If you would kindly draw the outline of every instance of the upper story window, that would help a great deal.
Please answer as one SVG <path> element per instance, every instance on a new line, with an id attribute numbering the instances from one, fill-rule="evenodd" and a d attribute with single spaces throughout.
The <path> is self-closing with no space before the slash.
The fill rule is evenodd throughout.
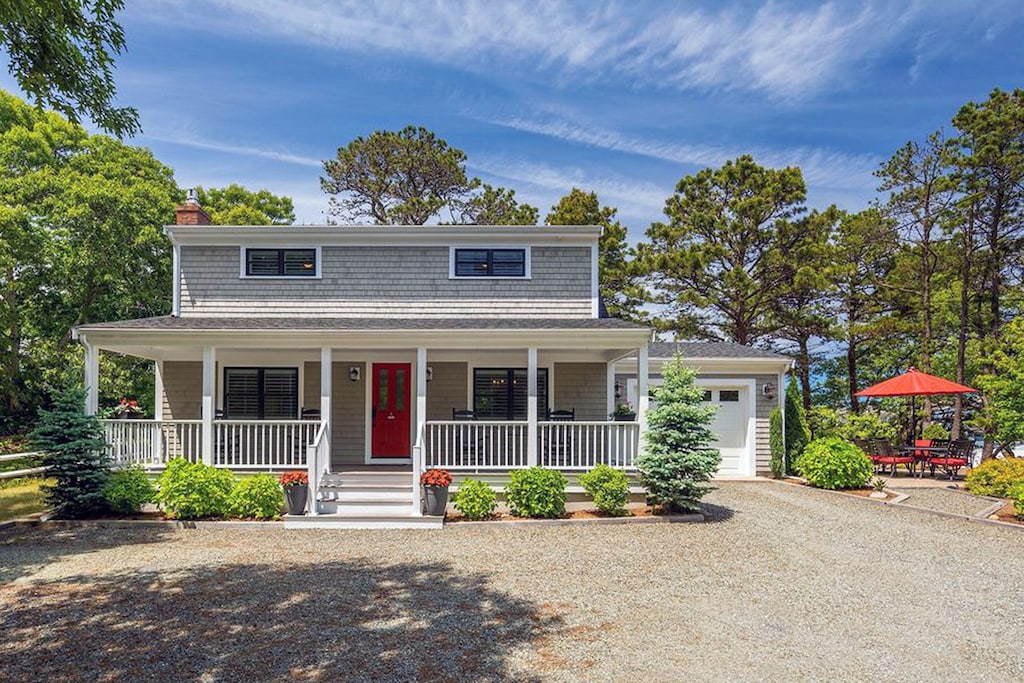
<path id="1" fill-rule="evenodd" d="M 320 277 L 319 258 L 319 248 L 243 248 L 244 262 L 243 276 L 248 277 Z"/>
<path id="2" fill-rule="evenodd" d="M 529 251 L 525 248 L 453 248 L 451 276 L 458 278 L 529 278 Z"/>

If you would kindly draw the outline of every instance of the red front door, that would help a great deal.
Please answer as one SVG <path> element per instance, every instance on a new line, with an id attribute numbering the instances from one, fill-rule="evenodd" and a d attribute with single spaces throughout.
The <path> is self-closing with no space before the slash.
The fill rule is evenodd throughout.
<path id="1" fill-rule="evenodd" d="M 371 448 L 372 456 L 376 458 L 408 458 L 411 454 L 410 427 L 411 423 L 410 398 L 411 394 L 410 379 L 411 364 L 398 363 L 376 363 L 372 365 L 373 403 L 371 410 L 372 429 Z"/>

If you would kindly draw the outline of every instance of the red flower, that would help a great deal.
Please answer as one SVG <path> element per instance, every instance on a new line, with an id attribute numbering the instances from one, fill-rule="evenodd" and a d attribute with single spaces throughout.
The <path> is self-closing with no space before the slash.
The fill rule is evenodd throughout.
<path id="1" fill-rule="evenodd" d="M 426 470 L 420 477 L 420 486 L 448 487 L 454 478 L 447 470 L 436 468 Z"/>
<path id="2" fill-rule="evenodd" d="M 308 485 L 308 474 L 304 471 L 288 471 L 281 474 L 279 481 L 282 486 L 304 486 Z"/>

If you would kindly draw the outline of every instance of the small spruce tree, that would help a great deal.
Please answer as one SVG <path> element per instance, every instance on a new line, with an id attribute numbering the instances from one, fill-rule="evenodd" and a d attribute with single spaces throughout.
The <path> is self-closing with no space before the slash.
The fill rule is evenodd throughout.
<path id="1" fill-rule="evenodd" d="M 770 412 L 769 426 L 770 468 L 773 478 L 778 479 L 782 478 L 785 473 L 785 448 L 783 428 L 783 418 L 781 409 L 777 406 Z"/>
<path id="2" fill-rule="evenodd" d="M 97 514 L 106 509 L 105 490 L 110 475 L 102 429 L 96 417 L 84 414 L 84 390 L 80 388 L 67 388 L 55 392 L 53 409 L 40 411 L 40 418 L 31 436 L 36 448 L 44 453 L 43 465 L 48 467 L 47 476 L 57 479 L 55 486 L 44 486 L 45 501 L 57 518 L 79 518 Z"/>
<path id="3" fill-rule="evenodd" d="M 785 449 L 786 457 L 785 468 L 787 473 L 793 474 L 795 462 L 811 439 L 802 400 L 802 394 L 795 376 L 791 372 L 787 383 L 784 406 L 785 412 Z"/>
<path id="4" fill-rule="evenodd" d="M 647 488 L 649 502 L 671 511 L 699 511 L 701 497 L 713 489 L 708 483 L 721 463 L 720 451 L 710 446 L 714 436 L 709 427 L 714 418 L 715 406 L 702 400 L 704 389 L 693 385 L 696 370 L 684 366 L 682 358 L 678 356 L 663 368 L 663 386 L 651 388 L 657 406 L 647 414 L 648 427 L 642 453 L 636 460 L 640 479 Z"/>

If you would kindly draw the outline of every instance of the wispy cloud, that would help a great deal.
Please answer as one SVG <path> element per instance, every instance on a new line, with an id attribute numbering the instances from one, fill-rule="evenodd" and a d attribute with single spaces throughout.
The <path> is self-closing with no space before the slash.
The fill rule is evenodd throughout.
<path id="1" fill-rule="evenodd" d="M 183 134 L 169 133 L 159 133 L 151 134 L 147 133 L 141 136 L 141 140 L 150 140 L 212 151 L 221 153 L 262 158 L 301 166 L 321 168 L 323 164 L 320 160 L 284 151 L 219 142 Z"/>
<path id="2" fill-rule="evenodd" d="M 773 167 L 800 166 L 808 184 L 844 189 L 863 189 L 866 184 L 873 187 L 872 172 L 878 167 L 879 159 L 869 155 L 855 155 L 829 150 L 801 147 L 786 149 L 756 148 L 746 147 L 742 149 L 717 145 L 680 143 L 646 139 L 562 120 L 535 120 L 517 117 L 505 119 L 484 119 L 496 125 L 589 146 L 693 166 L 717 166 L 748 152 L 761 164 Z"/>
<path id="3" fill-rule="evenodd" d="M 845 69 L 873 56 L 897 39 L 914 18 L 926 13 L 920 3 L 858 2 L 831 2 L 813 7 L 767 0 L 755 8 L 701 8 L 635 0 L 610 0 L 602 3 L 556 0 L 496 4 L 493 0 L 457 0 L 429 3 L 394 0 L 309 0 L 299 3 L 287 0 L 166 0 L 147 7 L 143 20 L 189 23 L 190 29 L 257 34 L 330 49 L 399 53 L 477 71 L 524 67 L 562 77 L 595 81 L 608 79 L 682 89 L 729 89 L 757 91 L 776 99 L 802 99 L 833 85 Z"/>

